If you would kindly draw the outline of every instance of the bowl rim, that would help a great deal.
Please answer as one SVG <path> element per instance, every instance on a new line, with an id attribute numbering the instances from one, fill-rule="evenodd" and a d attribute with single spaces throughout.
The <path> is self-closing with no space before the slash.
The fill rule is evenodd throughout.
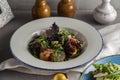
<path id="1" fill-rule="evenodd" d="M 59 68 L 55 69 L 52 69 L 54 68 L 50 69 L 44 68 L 35 66 L 34 64 L 34 66 L 23 61 L 16 56 L 15 55 L 12 49 L 13 48 L 11 48 L 10 49 L 12 53 L 12 54 L 16 59 L 17 60 L 23 64 L 29 66 L 33 68 L 45 70 L 53 71 L 57 71 L 68 70 L 80 67 L 84 66 L 90 62 L 96 57 L 99 55 L 102 50 L 104 45 L 102 36 L 98 30 L 97 30 L 93 27 L 87 23 L 83 21 L 75 19 L 62 17 L 51 17 L 47 18 L 42 18 L 45 19 L 58 18 L 68 19 L 75 20 L 79 21 L 88 25 L 96 31 L 97 31 L 101 39 L 101 44 L 102 42 L 101 47 L 96 55 L 93 57 L 88 61 L 82 64 L 77 65 L 72 67 L 63 68 L 57 69 Z M 13 35 L 19 30 L 22 26 L 16 30 L 12 36 L 10 40 L 10 47 L 11 47 L 11 44 L 13 43 L 11 43 Z M 40 20 L 42 19 L 36 19 L 38 20 L 33 20 L 35 21 Z M 31 22 L 27 22 L 30 23 L 34 21 L 29 21 Z M 26 25 L 26 24 L 25 23 L 25 25 Z M 23 24 L 23 26 L 24 26 L 24 25 Z M 84 35 L 84 34 L 83 33 L 83 35 Z"/>

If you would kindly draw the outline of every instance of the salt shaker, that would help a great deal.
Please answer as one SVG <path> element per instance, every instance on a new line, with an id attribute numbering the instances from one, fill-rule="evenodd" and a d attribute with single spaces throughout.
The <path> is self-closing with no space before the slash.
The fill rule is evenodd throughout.
<path id="1" fill-rule="evenodd" d="M 57 9 L 58 15 L 61 16 L 67 17 L 71 17 L 71 18 L 75 16 L 76 8 L 75 4 L 73 0 L 61 0 L 58 4 Z"/>
<path id="2" fill-rule="evenodd" d="M 50 17 L 51 13 L 51 11 L 49 6 L 46 1 L 47 0 L 36 0 L 35 4 L 32 9 L 32 15 L 34 19 L 42 18 L 49 17 Z"/>
<path id="3" fill-rule="evenodd" d="M 94 13 L 93 11 L 93 16 L 96 21 L 102 24 L 107 24 L 112 22 L 116 19 L 117 15 L 117 12 L 116 11 L 110 3 L 111 0 L 102 0 L 102 4 L 95 8 Z"/>

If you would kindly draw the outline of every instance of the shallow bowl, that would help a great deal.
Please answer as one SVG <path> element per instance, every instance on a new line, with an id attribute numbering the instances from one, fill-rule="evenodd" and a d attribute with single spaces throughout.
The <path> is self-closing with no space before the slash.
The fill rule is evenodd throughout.
<path id="1" fill-rule="evenodd" d="M 45 18 L 32 21 L 22 26 L 17 30 L 15 32 L 11 38 L 10 45 L 11 51 L 15 58 L 26 65 L 28 65 L 35 68 L 46 70 L 67 70 L 83 66 L 85 65 L 94 59 L 101 51 L 103 46 L 103 42 L 102 38 L 100 34 L 95 28 L 88 24 L 82 21 L 76 19 L 61 17 L 48 17 L 50 18 Z M 38 59 L 31 55 L 29 51 L 28 50 L 28 44 L 35 33 L 47 28 L 49 28 L 55 22 L 60 28 L 64 28 L 72 30 L 75 32 L 78 32 L 82 34 L 86 40 L 87 44 L 85 51 L 79 56 L 73 59 L 67 61 L 61 62 L 49 62 Z"/>

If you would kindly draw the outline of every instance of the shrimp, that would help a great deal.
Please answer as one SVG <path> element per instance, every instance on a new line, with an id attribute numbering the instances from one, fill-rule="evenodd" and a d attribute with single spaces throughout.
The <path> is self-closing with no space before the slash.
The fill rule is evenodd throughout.
<path id="1" fill-rule="evenodd" d="M 39 54 L 40 59 L 46 61 L 52 61 L 53 62 L 54 61 L 52 57 L 55 51 L 56 50 L 51 49 L 47 49 L 45 50 Z"/>

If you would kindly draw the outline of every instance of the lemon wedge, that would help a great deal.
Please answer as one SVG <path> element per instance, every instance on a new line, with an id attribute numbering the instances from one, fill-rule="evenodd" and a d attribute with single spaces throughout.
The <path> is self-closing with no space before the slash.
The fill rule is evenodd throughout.
<path id="1" fill-rule="evenodd" d="M 52 80 L 68 80 L 66 76 L 62 73 L 59 73 L 55 75 Z"/>

